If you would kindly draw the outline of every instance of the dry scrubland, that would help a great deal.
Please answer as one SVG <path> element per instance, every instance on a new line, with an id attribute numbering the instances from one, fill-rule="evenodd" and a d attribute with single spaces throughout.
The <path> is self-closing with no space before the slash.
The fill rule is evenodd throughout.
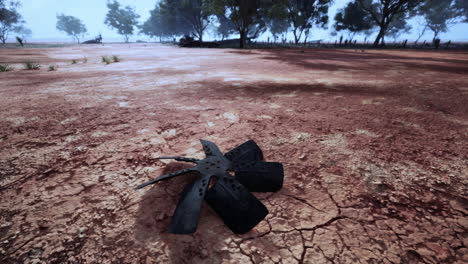
<path id="1" fill-rule="evenodd" d="M 9 263 L 407 263 L 467 263 L 468 101 L 468 52 L 444 52 L 325 50 L 245 50 L 181 49 L 174 47 L 149 44 L 117 45 L 77 46 L 42 49 L 0 49 L 0 62 L 13 63 L 14 70 L 0 74 L 0 263 Z M 249 139 L 255 139 L 265 152 L 267 160 L 285 162 L 285 186 L 279 193 L 256 194 L 270 210 L 268 217 L 252 231 L 242 236 L 232 234 L 208 206 L 203 207 L 198 232 L 189 236 L 167 235 L 166 230 L 182 187 L 194 177 L 182 177 L 136 192 L 132 188 L 136 185 L 166 172 L 180 169 L 183 165 L 176 162 L 166 164 L 154 158 L 163 155 L 183 154 L 194 158 L 203 155 L 198 140 L 204 138 L 215 142 L 225 151 Z M 27 60 L 41 63 L 41 70 L 22 70 L 19 63 Z M 118 55 L 122 62 L 105 64 L 101 56 Z M 57 70 L 48 72 L 47 65 L 59 65 Z"/>

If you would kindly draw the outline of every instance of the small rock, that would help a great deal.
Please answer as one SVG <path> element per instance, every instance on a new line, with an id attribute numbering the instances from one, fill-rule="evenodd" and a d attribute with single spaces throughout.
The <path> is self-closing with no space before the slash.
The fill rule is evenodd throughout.
<path id="1" fill-rule="evenodd" d="M 79 238 L 83 238 L 85 235 L 84 233 L 86 232 L 86 228 L 82 227 L 78 229 L 78 236 Z"/>
<path id="2" fill-rule="evenodd" d="M 0 226 L 2 228 L 3 228 L 11 226 L 13 224 L 10 222 L 6 222 L 4 223 Z"/>

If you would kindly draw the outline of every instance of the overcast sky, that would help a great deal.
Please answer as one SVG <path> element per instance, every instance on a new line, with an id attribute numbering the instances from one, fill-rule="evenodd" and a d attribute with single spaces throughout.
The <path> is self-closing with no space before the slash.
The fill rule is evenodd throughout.
<path id="1" fill-rule="evenodd" d="M 107 27 L 104 23 L 105 16 L 107 12 L 106 0 L 22 0 L 22 6 L 20 11 L 27 23 L 27 27 L 31 29 L 33 33 L 31 41 L 51 40 L 60 41 L 71 41 L 71 38 L 62 32 L 56 30 L 56 15 L 61 13 L 77 17 L 83 21 L 88 30 L 88 35 L 83 39 L 89 39 L 100 33 L 104 36 L 104 41 L 119 41 L 123 39 L 113 30 Z M 122 5 L 129 5 L 135 8 L 140 17 L 141 22 L 145 21 L 149 16 L 149 11 L 153 9 L 157 0 L 118 0 Z M 468 41 L 468 23 L 463 23 L 452 26 L 449 32 L 441 35 L 442 39 L 451 40 Z M 311 33 L 310 39 L 322 39 L 329 40 L 331 30 L 316 30 Z M 329 13 L 331 20 L 334 16 L 337 9 L 344 7 L 349 0 L 336 0 Z M 413 31 L 411 34 L 402 35 L 399 39 L 416 39 L 418 24 L 412 21 Z M 134 36 L 131 40 L 144 39 L 148 38 L 144 36 Z M 423 39 L 432 39 L 430 32 L 427 32 Z"/>

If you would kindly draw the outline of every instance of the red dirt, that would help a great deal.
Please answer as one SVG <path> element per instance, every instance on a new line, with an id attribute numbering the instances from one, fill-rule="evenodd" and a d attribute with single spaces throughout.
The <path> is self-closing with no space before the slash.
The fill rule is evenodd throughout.
<path id="1" fill-rule="evenodd" d="M 45 49 L 0 49 L 0 61 L 14 63 L 34 59 L 44 67 L 37 71 L 16 70 L 0 74 L 0 263 L 391 263 L 468 263 L 468 208 L 467 204 L 468 162 L 468 52 L 442 52 L 325 50 L 281 50 L 247 51 L 179 48 L 149 44 L 129 45 L 79 46 Z M 161 155 L 203 156 L 197 139 L 213 140 L 225 151 L 249 139 L 254 139 L 264 151 L 267 160 L 285 162 L 285 186 L 279 193 L 256 194 L 270 210 L 267 219 L 246 235 L 234 235 L 208 206 L 204 205 L 197 233 L 187 236 L 167 235 L 166 230 L 180 191 L 192 177 L 182 177 L 135 192 L 133 187 L 159 175 L 180 168 L 180 163 L 164 163 L 155 159 Z M 118 55 L 124 61 L 107 65 L 101 63 L 101 55 Z M 47 72 L 47 64 L 59 64 L 59 71 Z M 81 59 L 86 56 L 89 61 L 71 65 L 71 59 Z"/>

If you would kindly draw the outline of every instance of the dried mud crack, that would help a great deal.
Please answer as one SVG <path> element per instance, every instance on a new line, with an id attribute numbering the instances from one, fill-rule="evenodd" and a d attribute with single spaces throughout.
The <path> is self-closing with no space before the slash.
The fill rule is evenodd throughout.
<path id="1" fill-rule="evenodd" d="M 118 44 L 26 50 L 46 63 L 60 64 L 59 71 L 14 71 L 0 74 L 0 263 L 341 263 L 468 263 L 468 209 L 467 202 L 468 151 L 466 147 L 468 140 L 468 54 L 463 52 L 371 51 L 359 54 L 351 50 L 311 50 L 303 54 L 293 50 L 257 50 L 247 53 L 233 50 L 183 49 L 153 44 L 132 44 L 132 48 Z M 188 236 L 170 235 L 166 230 L 183 186 L 197 176 L 187 175 L 142 191 L 133 191 L 134 186 L 162 174 L 185 168 L 183 164 L 156 160 L 159 155 L 182 155 L 197 158 L 201 156 L 198 138 L 215 141 L 225 151 L 249 139 L 255 139 L 264 151 L 267 160 L 282 161 L 286 170 L 284 188 L 278 193 L 255 194 L 271 212 L 255 229 L 244 235 L 234 235 L 205 203 L 197 232 Z M 22 57 L 18 50 L 0 49 L 0 61 L 19 61 Z M 102 54 L 118 54 L 123 62 L 105 65 L 100 62 Z M 72 65 L 67 63 L 72 56 L 89 58 L 87 63 Z"/>

